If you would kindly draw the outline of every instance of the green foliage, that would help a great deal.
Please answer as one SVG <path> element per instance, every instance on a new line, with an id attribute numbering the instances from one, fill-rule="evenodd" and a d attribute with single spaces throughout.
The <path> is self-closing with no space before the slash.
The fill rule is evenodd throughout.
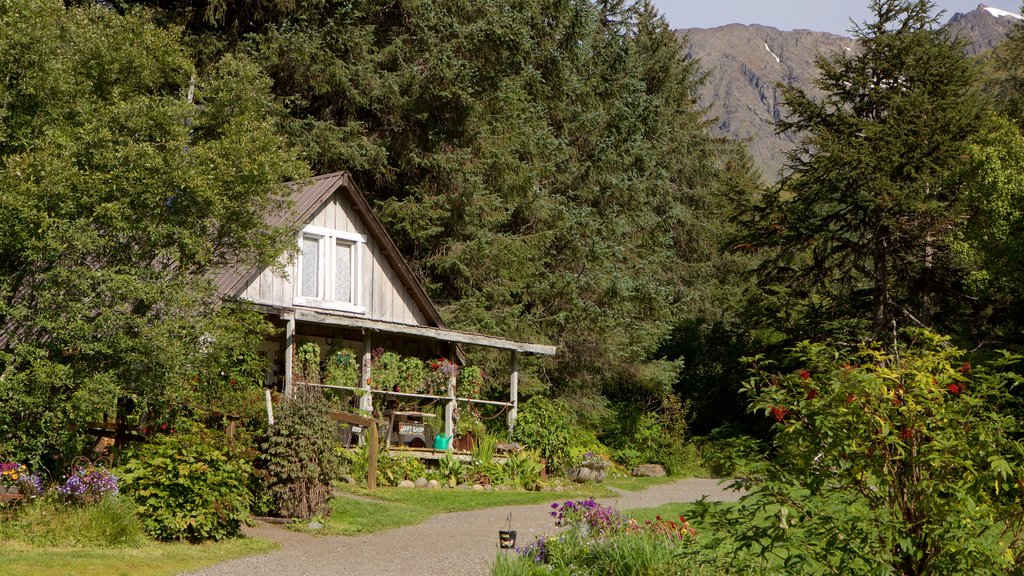
<path id="1" fill-rule="evenodd" d="M 0 539 L 7 541 L 16 541 L 42 547 L 96 547 L 103 548 L 120 547 L 135 548 L 148 540 L 141 521 L 136 515 L 135 506 L 131 500 L 118 496 L 107 496 L 87 505 L 70 505 L 52 498 L 36 499 L 15 511 L 0 524 Z"/>
<path id="2" fill-rule="evenodd" d="M 331 495 L 332 482 L 340 476 L 340 463 L 334 441 L 335 430 L 328 416 L 329 407 L 319 392 L 309 387 L 300 386 L 293 397 L 284 402 L 275 415 L 275 422 L 263 447 L 263 453 L 267 463 L 267 472 L 270 478 L 270 488 L 275 497 L 278 513 L 285 517 L 308 519 L 315 516 L 326 516 L 329 512 L 328 500 Z"/>
<path id="3" fill-rule="evenodd" d="M 192 424 L 188 430 L 180 430 L 174 435 L 161 435 L 128 453 L 126 462 L 120 470 L 122 492 L 137 504 L 137 512 L 150 536 L 160 540 L 185 540 L 192 542 L 223 539 L 239 535 L 242 524 L 248 517 L 251 497 L 245 486 L 252 466 L 241 454 L 232 451 L 222 435 Z"/>
<path id="4" fill-rule="evenodd" d="M 745 385 L 753 410 L 775 420 L 776 459 L 754 471 L 744 484 L 750 492 L 728 522 L 749 528 L 736 536 L 742 546 L 810 572 L 839 570 L 860 573 L 927 574 L 1016 573 L 1023 558 L 1024 495 L 1017 480 L 1024 471 L 1024 446 L 1019 439 L 1020 427 L 1015 417 L 1005 411 L 1015 405 L 1009 392 L 1022 378 L 1006 370 L 1019 359 L 1010 356 L 986 366 L 971 366 L 949 340 L 924 331 L 907 332 L 908 341 L 889 351 L 876 344 L 848 350 L 804 342 L 792 351 L 803 369 L 773 375 L 770 362 L 756 361 L 757 373 Z"/>
<path id="5" fill-rule="evenodd" d="M 354 387 L 358 386 L 359 382 L 361 367 L 360 357 L 353 351 L 348 349 L 333 350 L 327 361 L 324 383 L 333 386 L 341 386 Z"/>
<path id="6" fill-rule="evenodd" d="M 541 457 L 546 458 L 549 472 L 556 474 L 564 472 L 569 465 L 569 456 L 573 441 L 573 429 L 575 425 L 570 408 L 564 402 L 540 397 L 534 397 L 521 405 L 513 433 L 513 440 L 537 451 Z"/>
<path id="7" fill-rule="evenodd" d="M 507 455 L 506 460 L 502 466 L 503 482 L 519 488 L 535 489 L 540 481 L 540 473 L 543 468 L 537 452 L 529 450 L 522 450 Z"/>
<path id="8" fill-rule="evenodd" d="M 299 345 L 296 350 L 295 357 L 295 376 L 297 380 L 304 382 L 316 384 L 321 383 L 320 378 L 321 374 L 320 363 L 320 349 L 317 343 L 313 342 L 306 342 Z"/>
<path id="9" fill-rule="evenodd" d="M 411 456 L 400 455 L 396 457 L 378 458 L 378 485 L 383 486 L 396 486 L 404 480 L 414 481 L 422 477 L 427 477 L 427 472 L 425 464 L 420 460 Z"/>
<path id="10" fill-rule="evenodd" d="M 459 371 L 457 378 L 456 395 L 461 398 L 480 398 L 485 383 L 484 378 L 484 374 L 481 368 L 477 366 L 464 366 Z M 482 434 L 475 434 L 478 437 Z"/>
<path id="11" fill-rule="evenodd" d="M 54 0 L 0 3 L 0 96 L 0 373 L 0 439 L 20 461 L 63 469 L 89 439 L 79 424 L 116 414 L 118 399 L 135 406 L 135 414 L 162 413 L 179 400 L 181 389 L 204 363 L 204 342 L 219 329 L 213 277 L 226 266 L 270 265 L 293 240 L 290 232 L 265 227 L 264 215 L 287 209 L 285 181 L 304 177 L 308 172 L 278 132 L 278 109 L 258 65 L 244 56 L 224 55 L 197 72 L 177 33 L 160 29 L 138 14 L 120 15 L 102 5 L 69 6 Z"/>
<path id="12" fill-rule="evenodd" d="M 118 5 L 142 3 L 182 29 L 205 59 L 232 49 L 252 55 L 273 78 L 279 97 L 289 105 L 286 127 L 318 172 L 351 170 L 454 327 L 564 344 L 555 362 L 524 362 L 524 386 L 551 386 L 589 391 L 612 374 L 624 374 L 655 347 L 676 313 L 720 309 L 711 291 L 731 257 L 719 251 L 723 192 L 740 182 L 752 182 L 739 145 L 712 138 L 695 97 L 701 73 L 649 2 L 635 2 L 617 9 L 588 0 L 542 3 L 484 0 L 468 3 L 429 0 L 397 3 L 357 0 L 345 4 L 260 2 L 257 6 L 235 3 L 159 4 L 131 0 Z"/>
<path id="13" fill-rule="evenodd" d="M 437 474 L 441 482 L 452 488 L 468 480 L 469 470 L 467 466 L 460 460 L 454 457 L 452 451 L 447 451 L 438 461 Z M 486 463 L 490 463 L 489 459 Z"/>

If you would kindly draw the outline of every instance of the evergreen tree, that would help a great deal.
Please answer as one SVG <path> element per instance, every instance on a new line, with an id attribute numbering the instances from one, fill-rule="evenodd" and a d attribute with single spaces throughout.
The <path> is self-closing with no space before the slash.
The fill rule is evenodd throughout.
<path id="1" fill-rule="evenodd" d="M 752 214 L 750 243 L 770 250 L 759 276 L 781 319 L 790 333 L 806 335 L 815 331 L 858 330 L 850 322 L 869 318 L 865 328 L 878 335 L 891 331 L 894 324 L 941 325 L 947 320 L 939 312 L 956 306 L 960 273 L 950 260 L 949 241 L 963 212 L 960 187 L 954 177 L 971 138 L 979 129 L 979 107 L 971 95 L 973 71 L 958 42 L 938 26 L 933 3 L 925 0 L 872 0 L 873 21 L 854 28 L 859 50 L 819 58 L 817 86 L 827 94 L 818 102 L 798 87 L 783 89 L 788 114 L 779 124 L 779 130 L 803 134 L 803 140 L 789 157 L 789 173 Z"/>
<path id="2" fill-rule="evenodd" d="M 695 63 L 685 59 L 677 38 L 649 2 L 566 0 L 481 0 L 469 3 L 444 0 L 359 1 L 308 4 L 286 17 L 267 19 L 239 3 L 219 17 L 216 35 L 175 2 L 163 14 L 186 25 L 193 46 L 229 46 L 231 22 L 253 22 L 252 34 L 232 41 L 262 63 L 288 107 L 288 130 L 316 171 L 351 170 L 453 326 L 557 343 L 563 352 L 545 372 L 547 380 L 574 390 L 597 390 L 606 381 L 635 374 L 634 366 L 651 354 L 678 314 L 692 313 L 712 300 L 706 287 L 724 269 L 718 251 L 719 190 L 746 169 L 741 161 L 731 173 L 724 165 L 740 155 L 736 146 L 711 137 L 694 100 L 701 75 Z"/>

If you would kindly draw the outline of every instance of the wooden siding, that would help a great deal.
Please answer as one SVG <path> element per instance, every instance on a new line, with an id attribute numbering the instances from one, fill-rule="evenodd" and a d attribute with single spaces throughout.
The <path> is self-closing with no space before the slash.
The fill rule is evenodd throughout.
<path id="1" fill-rule="evenodd" d="M 365 314 L 345 313 L 375 320 L 413 325 L 428 325 L 426 318 L 418 309 L 412 296 L 402 284 L 397 273 L 388 263 L 379 246 L 342 195 L 338 191 L 304 224 L 362 235 L 367 240 L 361 248 L 360 261 L 361 305 L 365 307 Z M 293 306 L 294 286 L 291 279 L 297 277 L 296 265 L 293 261 L 287 268 L 288 274 L 286 278 L 275 274 L 270 270 L 264 270 L 255 279 L 238 291 L 238 296 L 257 304 L 289 308 Z"/>

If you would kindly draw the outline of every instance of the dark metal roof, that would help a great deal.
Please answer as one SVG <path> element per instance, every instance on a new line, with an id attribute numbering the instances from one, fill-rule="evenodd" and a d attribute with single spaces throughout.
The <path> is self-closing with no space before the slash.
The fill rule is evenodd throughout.
<path id="1" fill-rule="evenodd" d="M 381 253 L 398 276 L 403 286 L 410 294 L 418 307 L 431 326 L 444 329 L 446 326 L 435 306 L 388 234 L 372 211 L 368 201 L 356 186 L 348 172 L 337 172 L 318 176 L 306 181 L 292 184 L 293 210 L 267 215 L 265 219 L 269 226 L 301 225 L 311 220 L 315 213 L 336 192 L 341 192 L 349 202 L 380 249 Z M 245 287 L 262 273 L 263 268 L 255 267 L 246 271 L 228 270 L 220 274 L 215 281 L 218 293 L 224 296 L 238 296 Z"/>

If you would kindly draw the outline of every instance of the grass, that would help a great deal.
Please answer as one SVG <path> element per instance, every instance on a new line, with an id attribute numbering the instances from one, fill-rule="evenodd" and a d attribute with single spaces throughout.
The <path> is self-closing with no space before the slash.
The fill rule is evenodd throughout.
<path id="1" fill-rule="evenodd" d="M 146 535 L 130 501 L 120 497 L 106 497 L 98 502 L 86 505 L 69 505 L 54 499 L 44 498 L 24 503 L 16 508 L 0 509 L 0 541 L 0 564 L 5 574 L 29 574 L 45 576 L 156 576 L 171 575 L 239 557 L 265 552 L 274 548 L 275 544 L 262 540 L 238 539 L 200 545 L 155 542 Z"/>
<path id="2" fill-rule="evenodd" d="M 31 574 L 35 576 L 168 576 L 240 557 L 266 552 L 277 546 L 269 541 L 254 539 L 235 539 L 220 542 L 195 545 L 180 543 L 159 543 L 151 542 L 132 549 L 87 547 L 71 548 L 38 547 L 20 542 L 5 542 L 0 549 L 0 563 L 5 574 Z"/>
<path id="3" fill-rule="evenodd" d="M 638 477 L 614 475 L 609 475 L 605 480 L 603 484 L 609 487 L 621 490 L 633 492 L 644 490 L 653 486 L 668 484 L 680 480 L 681 476 L 668 476 L 656 478 L 654 477 Z"/>
<path id="4" fill-rule="evenodd" d="M 519 490 L 483 492 L 465 490 L 381 488 L 373 492 L 351 487 L 344 488 L 354 497 L 338 497 L 332 500 L 332 515 L 324 524 L 324 528 L 316 531 L 321 534 L 348 535 L 378 532 L 420 523 L 436 514 L 475 510 L 496 507 L 547 503 L 558 500 L 615 495 L 610 490 L 599 485 L 586 485 L 561 492 Z"/>

